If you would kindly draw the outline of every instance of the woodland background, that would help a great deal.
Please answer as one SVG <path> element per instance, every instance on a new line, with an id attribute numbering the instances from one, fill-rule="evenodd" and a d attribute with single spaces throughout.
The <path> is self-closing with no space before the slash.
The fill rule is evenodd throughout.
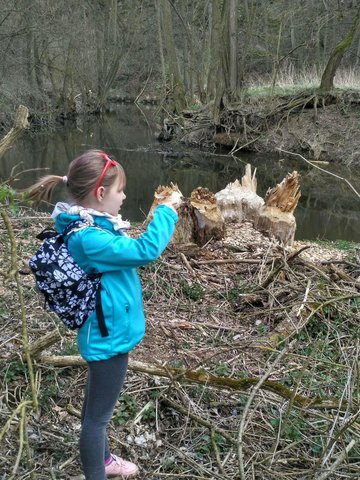
<path id="1" fill-rule="evenodd" d="M 4 126 L 8 114 L 21 103 L 29 107 L 34 118 L 66 116 L 70 113 L 82 111 L 103 111 L 112 95 L 145 101 L 154 98 L 171 102 L 170 108 L 178 112 L 185 108 L 214 101 L 218 104 L 237 101 L 256 87 L 270 86 L 273 90 L 282 85 L 319 87 L 324 70 L 334 49 L 342 40 L 346 39 L 340 71 L 335 79 L 335 85 L 350 88 L 359 84 L 360 40 L 356 36 L 359 20 L 359 6 L 357 1 L 267 0 L 203 0 L 193 1 L 159 0 L 143 1 L 133 0 L 73 1 L 59 2 L 44 0 L 3 0 L 0 15 L 0 120 Z"/>
<path id="2" fill-rule="evenodd" d="M 331 480 L 360 478 L 360 375 L 359 371 L 360 257 L 358 244 L 340 241 L 331 245 L 296 241 L 291 250 L 254 230 L 250 222 L 228 224 L 224 240 L 211 240 L 204 245 L 171 245 L 159 261 L 141 270 L 148 334 L 132 355 L 128 377 L 109 429 L 111 448 L 141 465 L 140 479 Z M 303 141 L 313 142 L 310 150 L 317 160 L 324 151 L 322 139 L 311 137 L 322 125 L 339 133 L 338 158 L 344 157 L 343 137 L 347 137 L 349 156 L 360 161 L 358 134 L 359 7 L 356 1 L 239 1 L 233 0 L 185 1 L 100 1 L 2 0 L 0 16 L 0 125 L 8 132 L 15 109 L 21 104 L 28 106 L 30 125 L 48 128 L 75 115 L 106 112 L 110 100 L 160 103 L 163 115 L 179 123 L 180 112 L 206 112 L 215 133 L 225 133 L 230 140 L 236 112 L 238 125 L 245 125 L 244 137 L 259 136 L 268 121 L 286 124 L 293 112 L 310 107 Z M 4 178 L 0 186 L 0 467 L 1 480 L 82 479 L 77 447 L 86 370 L 77 353 L 75 335 L 44 310 L 26 262 L 39 244 L 35 235 L 52 221 L 47 214 L 40 214 L 19 203 L 17 194 Z M 22 120 L 0 144 L 7 147 L 27 125 L 27 108 L 21 107 Z M 249 106 L 252 95 L 266 99 L 255 114 Z M 320 108 L 333 115 L 331 123 L 324 123 Z M 130 235 L 140 235 L 143 227 L 135 227 Z M 338 100 L 335 111 L 327 107 Z M 297 118 L 294 129 L 301 131 Z"/>

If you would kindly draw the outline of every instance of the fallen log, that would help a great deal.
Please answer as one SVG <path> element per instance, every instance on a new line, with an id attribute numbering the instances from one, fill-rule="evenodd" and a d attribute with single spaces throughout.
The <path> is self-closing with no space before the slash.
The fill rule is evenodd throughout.
<path id="1" fill-rule="evenodd" d="M 196 371 L 179 368 L 174 368 L 166 366 L 145 364 L 141 362 L 129 360 L 129 371 L 137 372 L 179 380 L 181 379 L 205 385 L 211 387 L 239 391 L 246 391 L 258 384 L 260 379 L 259 377 L 237 378 L 221 377 L 209 374 L 203 371 Z M 292 400 L 295 405 L 302 408 L 323 409 L 333 409 L 346 408 L 348 402 L 337 399 L 326 399 L 318 397 L 307 397 L 296 393 L 279 382 L 272 380 L 266 380 L 261 384 L 261 389 L 271 392 L 287 400 Z M 49 365 L 61 367 L 72 366 L 86 366 L 86 362 L 78 355 L 64 356 L 41 355 L 37 360 L 37 364 Z"/>
<path id="2" fill-rule="evenodd" d="M 61 339 L 61 335 L 58 329 L 56 329 L 51 331 L 39 338 L 35 341 L 29 345 L 29 352 L 32 358 L 35 359 L 41 354 L 41 352 L 57 342 Z M 23 354 L 23 358 L 25 361 L 25 354 Z"/>

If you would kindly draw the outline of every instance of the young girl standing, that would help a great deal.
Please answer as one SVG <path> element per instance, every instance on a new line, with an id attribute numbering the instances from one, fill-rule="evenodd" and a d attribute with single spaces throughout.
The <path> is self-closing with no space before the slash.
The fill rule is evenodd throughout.
<path id="1" fill-rule="evenodd" d="M 96 313 L 92 313 L 78 332 L 78 347 L 88 366 L 88 373 L 82 415 L 82 425 L 80 439 L 80 455 L 86 480 L 102 480 L 117 476 L 128 478 L 136 475 L 139 470 L 135 464 L 110 453 L 106 430 L 122 388 L 128 365 L 128 354 L 144 337 L 145 327 L 141 287 L 136 268 L 156 260 L 165 249 L 172 236 L 178 218 L 176 210 L 180 202 L 180 195 L 175 193 L 155 210 L 153 217 L 146 230 L 138 239 L 129 238 L 124 232 L 129 226 L 128 222 L 124 222 L 118 212 L 124 200 L 125 175 L 121 166 L 102 151 L 90 150 L 71 162 L 66 177 L 51 175 L 42 178 L 28 190 L 31 199 L 37 201 L 50 200 L 54 188 L 60 181 L 65 183 L 72 201 L 71 205 L 64 203 L 57 203 L 52 216 L 55 220 L 56 229 L 61 233 L 73 221 L 82 218 L 94 225 L 71 233 L 66 240 L 70 253 L 86 273 L 101 273 L 101 301 L 108 336 L 102 336 Z"/>

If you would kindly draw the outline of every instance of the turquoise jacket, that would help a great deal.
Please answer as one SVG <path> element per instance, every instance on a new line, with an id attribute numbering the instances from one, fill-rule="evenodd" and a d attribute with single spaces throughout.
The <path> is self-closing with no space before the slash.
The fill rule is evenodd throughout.
<path id="1" fill-rule="evenodd" d="M 68 237 L 68 248 L 77 263 L 88 273 L 101 272 L 101 301 L 109 336 L 101 337 L 96 313 L 91 314 L 85 323 L 78 331 L 78 345 L 81 356 L 87 361 L 97 361 L 107 359 L 121 353 L 127 353 L 143 338 L 145 331 L 145 321 L 140 280 L 137 273 L 136 268 L 156 260 L 164 250 L 172 237 L 178 218 L 177 213 L 165 205 L 161 205 L 156 208 L 153 217 L 146 230 L 138 239 L 133 239 L 114 229 L 112 223 L 104 217 L 98 216 L 94 217 L 96 223 L 102 229 L 89 227 L 73 233 Z M 79 215 L 71 215 L 63 212 L 58 215 L 55 221 L 57 230 L 61 233 L 69 223 L 79 218 Z"/>

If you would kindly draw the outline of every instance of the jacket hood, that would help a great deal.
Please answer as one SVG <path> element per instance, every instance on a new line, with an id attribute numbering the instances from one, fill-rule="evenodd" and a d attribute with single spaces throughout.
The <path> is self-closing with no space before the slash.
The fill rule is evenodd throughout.
<path id="1" fill-rule="evenodd" d="M 56 228 L 61 234 L 68 224 L 76 220 L 82 219 L 86 220 L 91 224 L 95 224 L 104 229 L 107 229 L 113 231 L 119 231 L 123 233 L 130 228 L 130 222 L 122 220 L 120 213 L 116 217 L 104 212 L 99 212 L 95 210 L 74 205 L 70 205 L 64 202 L 57 202 L 51 215 L 55 222 Z"/>

